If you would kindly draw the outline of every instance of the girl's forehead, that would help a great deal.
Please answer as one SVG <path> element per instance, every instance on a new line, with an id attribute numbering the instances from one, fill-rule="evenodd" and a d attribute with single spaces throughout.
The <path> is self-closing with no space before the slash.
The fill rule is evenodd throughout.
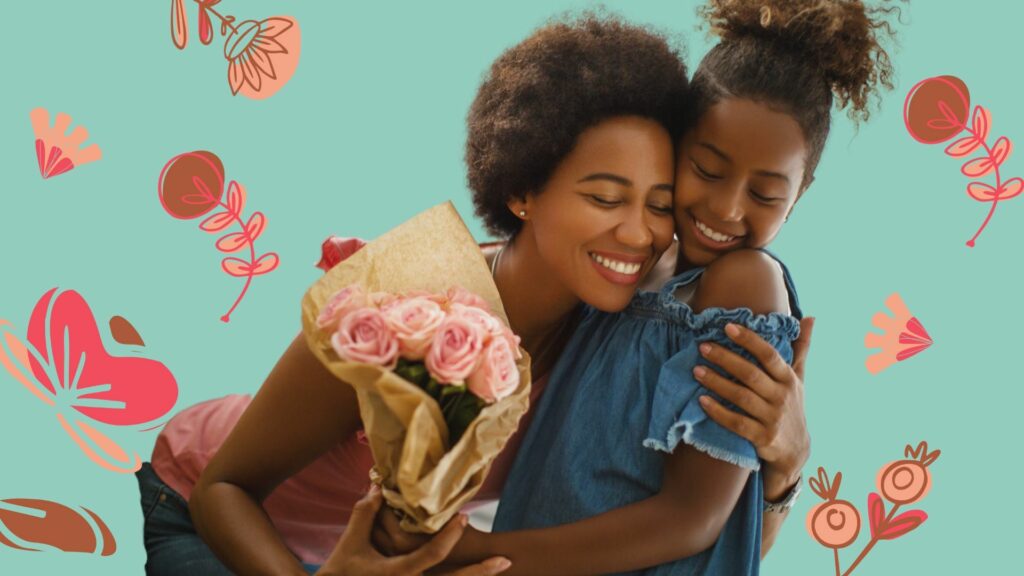
<path id="1" fill-rule="evenodd" d="M 760 168 L 786 173 L 793 171 L 802 172 L 806 150 L 806 144 L 803 132 L 798 122 L 790 115 L 753 100 L 730 98 L 721 101 L 710 107 L 699 119 L 685 139 L 691 149 L 705 150 L 708 154 L 719 157 L 726 162 L 738 164 L 755 164 Z"/>

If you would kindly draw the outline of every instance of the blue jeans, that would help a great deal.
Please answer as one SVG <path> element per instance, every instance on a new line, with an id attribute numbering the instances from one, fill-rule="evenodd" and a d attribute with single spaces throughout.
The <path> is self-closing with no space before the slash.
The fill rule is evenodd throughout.
<path id="1" fill-rule="evenodd" d="M 216 556 L 195 530 L 190 515 L 187 502 L 184 498 L 168 486 L 157 476 L 149 462 L 144 462 L 136 474 L 139 483 L 142 509 L 144 517 L 144 544 L 147 552 L 146 575 L 157 576 L 186 574 L 190 576 L 224 576 L 233 574 Z M 313 574 L 319 569 L 318 565 L 302 564 L 308 573 Z"/>

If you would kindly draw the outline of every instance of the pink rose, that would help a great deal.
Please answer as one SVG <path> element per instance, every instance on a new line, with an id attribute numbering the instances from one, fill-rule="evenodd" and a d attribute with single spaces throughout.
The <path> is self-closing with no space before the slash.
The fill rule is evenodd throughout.
<path id="1" fill-rule="evenodd" d="M 399 344 L 397 339 L 388 326 L 381 311 L 371 308 L 362 308 L 349 313 L 341 320 L 338 331 L 331 337 L 331 343 L 340 358 L 347 361 L 373 364 L 392 369 L 397 365 Z"/>
<path id="2" fill-rule="evenodd" d="M 490 404 L 506 397 L 513 393 L 520 383 L 520 376 L 516 361 L 517 348 L 512 347 L 510 341 L 504 338 L 496 338 L 485 348 L 479 368 L 468 377 L 468 390 Z"/>
<path id="3" fill-rule="evenodd" d="M 486 301 L 474 293 L 467 290 L 459 286 L 454 286 L 448 289 L 446 296 L 448 300 L 451 304 L 459 304 L 479 308 L 486 311 L 491 310 Z"/>
<path id="4" fill-rule="evenodd" d="M 321 328 L 336 327 L 345 316 L 351 312 L 367 306 L 367 299 L 365 293 L 359 285 L 352 285 L 341 290 L 331 297 L 321 311 L 317 319 L 317 326 Z"/>
<path id="5" fill-rule="evenodd" d="M 437 332 L 425 359 L 425 364 L 428 370 L 437 381 L 449 384 L 461 384 L 475 370 L 481 358 L 487 335 L 479 322 L 456 311 L 449 313 Z"/>
<path id="6" fill-rule="evenodd" d="M 437 302 L 422 296 L 407 298 L 402 298 L 398 300 L 384 312 L 385 320 L 398 339 L 401 356 L 411 360 L 422 360 L 431 346 L 435 335 L 446 316 L 442 308 Z"/>
<path id="7" fill-rule="evenodd" d="M 397 295 L 387 292 L 373 292 L 368 295 L 368 301 L 374 306 L 383 312 L 388 309 L 400 299 Z"/>
<path id="8" fill-rule="evenodd" d="M 478 323 L 487 335 L 488 342 L 492 339 L 507 339 L 516 360 L 521 357 L 518 347 L 521 339 L 513 333 L 509 327 L 496 317 L 490 313 L 478 308 L 456 303 L 452 305 L 451 310 L 460 314 L 472 321 Z"/>

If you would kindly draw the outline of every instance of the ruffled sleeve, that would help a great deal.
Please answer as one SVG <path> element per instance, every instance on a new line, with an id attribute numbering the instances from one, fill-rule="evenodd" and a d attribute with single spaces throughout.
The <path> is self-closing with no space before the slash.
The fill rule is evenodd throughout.
<path id="1" fill-rule="evenodd" d="M 750 328 L 775 347 L 789 364 L 793 360 L 792 342 L 799 335 L 799 321 L 792 316 L 781 314 L 755 315 L 748 309 L 732 309 L 710 308 L 698 314 L 689 312 L 680 324 L 679 329 L 689 331 L 687 337 L 679 339 L 679 348 L 661 368 L 652 401 L 650 425 L 643 445 L 648 448 L 671 453 L 681 441 L 711 456 L 748 469 L 759 470 L 759 461 L 753 444 L 710 419 L 698 401 L 700 396 L 709 395 L 730 409 L 737 410 L 735 406 L 699 384 L 691 371 L 699 365 L 724 373 L 710 366 L 699 353 L 698 346 L 704 342 L 718 343 L 748 359 L 753 360 L 749 353 L 731 341 L 724 331 L 726 325 L 731 322 Z"/>

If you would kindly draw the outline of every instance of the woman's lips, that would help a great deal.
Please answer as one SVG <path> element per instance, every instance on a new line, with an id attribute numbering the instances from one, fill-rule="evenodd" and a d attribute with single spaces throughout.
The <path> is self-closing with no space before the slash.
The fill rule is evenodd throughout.
<path id="1" fill-rule="evenodd" d="M 636 285 L 642 277 L 643 264 L 650 258 L 644 256 L 616 254 L 596 251 L 588 253 L 590 262 L 601 276 L 610 282 L 621 285 Z M 601 263 L 598 259 L 621 268 L 626 267 L 635 269 L 637 271 L 628 273 L 614 270 Z"/>

